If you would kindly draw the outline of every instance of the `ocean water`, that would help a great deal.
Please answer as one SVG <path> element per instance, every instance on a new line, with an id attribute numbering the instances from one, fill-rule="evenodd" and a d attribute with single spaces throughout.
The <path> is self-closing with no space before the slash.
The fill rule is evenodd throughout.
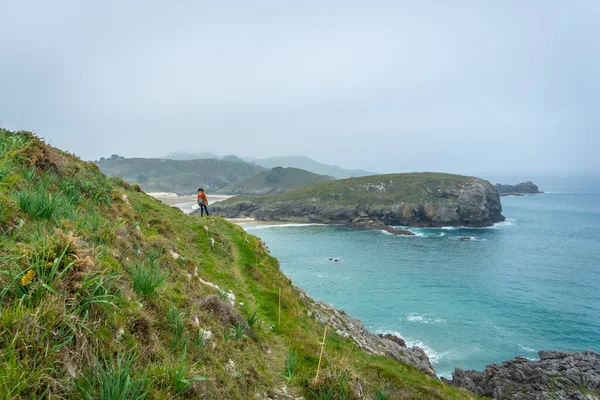
<path id="1" fill-rule="evenodd" d="M 245 229 L 266 241 L 273 255 L 279 258 L 283 271 L 314 298 L 331 304 L 362 320 L 372 332 L 395 333 L 411 344 L 423 346 L 439 376 L 449 377 L 455 365 L 465 369 L 482 369 L 488 364 L 501 362 L 519 355 L 535 359 L 539 349 L 570 350 L 600 349 L 600 189 L 579 192 L 555 190 L 545 194 L 502 198 L 506 221 L 489 228 L 410 228 L 418 235 L 413 237 L 391 235 L 381 231 L 355 229 L 342 226 L 246 224 Z"/>

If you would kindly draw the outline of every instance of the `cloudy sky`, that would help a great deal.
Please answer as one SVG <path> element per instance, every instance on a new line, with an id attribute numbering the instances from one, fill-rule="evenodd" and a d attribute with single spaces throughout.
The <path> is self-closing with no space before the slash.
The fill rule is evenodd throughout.
<path id="1" fill-rule="evenodd" d="M 523 171 L 563 174 L 600 171 L 600 0 L 399 1 L 142 1 L 0 1 L 0 124 L 6 128 L 33 130 L 53 144 L 90 160 L 116 153 L 126 156 L 157 157 L 172 151 L 211 152 L 263 158 L 278 155 L 303 155 L 345 167 L 387 172 L 434 170 L 473 174 Z"/>

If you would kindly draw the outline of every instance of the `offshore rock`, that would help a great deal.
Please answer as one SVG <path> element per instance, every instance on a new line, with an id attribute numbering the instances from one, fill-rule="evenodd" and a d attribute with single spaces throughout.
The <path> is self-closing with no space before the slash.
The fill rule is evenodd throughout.
<path id="1" fill-rule="evenodd" d="M 508 195 L 517 196 L 521 196 L 525 194 L 531 194 L 544 193 L 539 191 L 539 187 L 530 181 L 526 181 L 528 182 L 523 182 L 516 185 L 498 184 L 494 185 L 500 196 L 510 196 Z"/>
<path id="2" fill-rule="evenodd" d="M 505 361 L 500 365 L 495 364 L 486 366 L 485 371 L 466 371 L 456 368 L 452 375 L 452 381 L 441 379 L 446 382 L 471 391 L 479 395 L 500 399 L 538 400 L 547 399 L 600 400 L 600 354 L 589 350 L 581 352 L 543 351 L 538 352 L 540 360 L 534 361 L 519 356 L 512 360 Z"/>

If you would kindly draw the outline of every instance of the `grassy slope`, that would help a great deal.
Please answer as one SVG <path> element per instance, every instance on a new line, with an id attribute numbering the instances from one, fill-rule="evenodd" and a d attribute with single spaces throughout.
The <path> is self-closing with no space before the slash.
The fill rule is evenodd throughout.
<path id="1" fill-rule="evenodd" d="M 294 168 L 287 168 L 277 167 L 270 170 L 261 172 L 229 186 L 219 191 L 226 194 L 231 193 L 236 193 L 240 191 L 255 191 L 268 190 L 289 191 L 310 185 L 317 182 L 328 181 L 332 180 L 332 177 L 317 174 L 300 169 Z"/>
<path id="2" fill-rule="evenodd" d="M 171 398 L 183 395 L 217 399 L 244 399 L 268 392 L 284 384 L 285 360 L 297 351 L 297 364 L 288 386 L 291 392 L 311 398 L 324 398 L 329 390 L 338 398 L 352 398 L 358 380 L 367 397 L 381 391 L 393 398 L 474 398 L 471 394 L 442 384 L 411 367 L 386 358 L 368 355 L 358 350 L 353 343 L 329 331 L 320 381 L 314 384 L 323 327 L 307 316 L 307 309 L 289 280 L 280 272 L 277 260 L 265 253 L 257 238 L 246 234 L 241 228 L 218 218 L 189 217 L 134 189 L 116 177 L 108 179 L 93 166 L 57 149 L 50 148 L 29 133 L 0 131 L 0 289 L 0 398 Z M 244 311 L 239 302 L 256 311 L 263 322 L 243 331 L 247 337 L 226 339 L 233 326 L 225 317 L 241 313 L 251 319 L 252 311 Z M 143 296 L 136 273 L 152 271 L 167 276 L 154 292 Z M 198 276 L 236 294 L 236 309 L 232 309 L 215 288 L 202 284 L 194 275 L 197 270 Z M 208 343 L 198 339 L 204 328 L 214 334 Z M 278 320 L 278 290 L 281 289 L 281 324 Z M 171 252 L 181 255 L 177 260 Z M 121 388 L 120 397 L 114 391 Z"/>
<path id="3" fill-rule="evenodd" d="M 195 193 L 199 186 L 210 192 L 215 191 L 240 180 L 262 171 L 262 167 L 242 162 L 235 162 L 211 159 L 187 160 L 169 160 L 145 158 L 126 158 L 122 159 L 108 159 L 96 163 L 105 175 L 122 177 L 126 182 L 140 184 L 145 191 L 152 192 L 160 192 Z"/>
<path id="4" fill-rule="evenodd" d="M 381 205 L 397 204 L 402 202 L 409 203 L 434 203 L 447 202 L 447 198 L 436 196 L 437 189 L 445 190 L 463 184 L 474 178 L 452 174 L 425 172 L 421 173 L 387 174 L 337 180 L 317 183 L 306 187 L 282 194 L 256 197 L 251 197 L 252 201 L 262 203 L 269 203 L 291 201 L 317 201 L 321 205 L 344 206 L 354 207 L 358 204 Z M 245 200 L 243 196 L 238 196 L 222 203 L 223 205 Z M 378 193 L 377 186 L 385 183 L 385 192 Z"/>

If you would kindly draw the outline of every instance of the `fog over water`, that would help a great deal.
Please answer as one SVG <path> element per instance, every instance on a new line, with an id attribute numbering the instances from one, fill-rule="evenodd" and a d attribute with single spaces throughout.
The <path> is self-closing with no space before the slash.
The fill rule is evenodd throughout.
<path id="1" fill-rule="evenodd" d="M 305 155 L 326 163 L 381 172 L 435 170 L 477 175 L 533 173 L 561 175 L 589 173 L 599 170 L 600 89 L 600 1 L 454 1 L 451 5 L 435 1 L 253 1 L 181 1 L 173 3 L 153 1 L 105 2 L 53 1 L 1 1 L 0 48 L 0 125 L 10 129 L 26 128 L 87 160 L 116 153 L 126 156 L 158 157 L 172 151 L 210 152 L 262 158 L 279 155 Z"/>

